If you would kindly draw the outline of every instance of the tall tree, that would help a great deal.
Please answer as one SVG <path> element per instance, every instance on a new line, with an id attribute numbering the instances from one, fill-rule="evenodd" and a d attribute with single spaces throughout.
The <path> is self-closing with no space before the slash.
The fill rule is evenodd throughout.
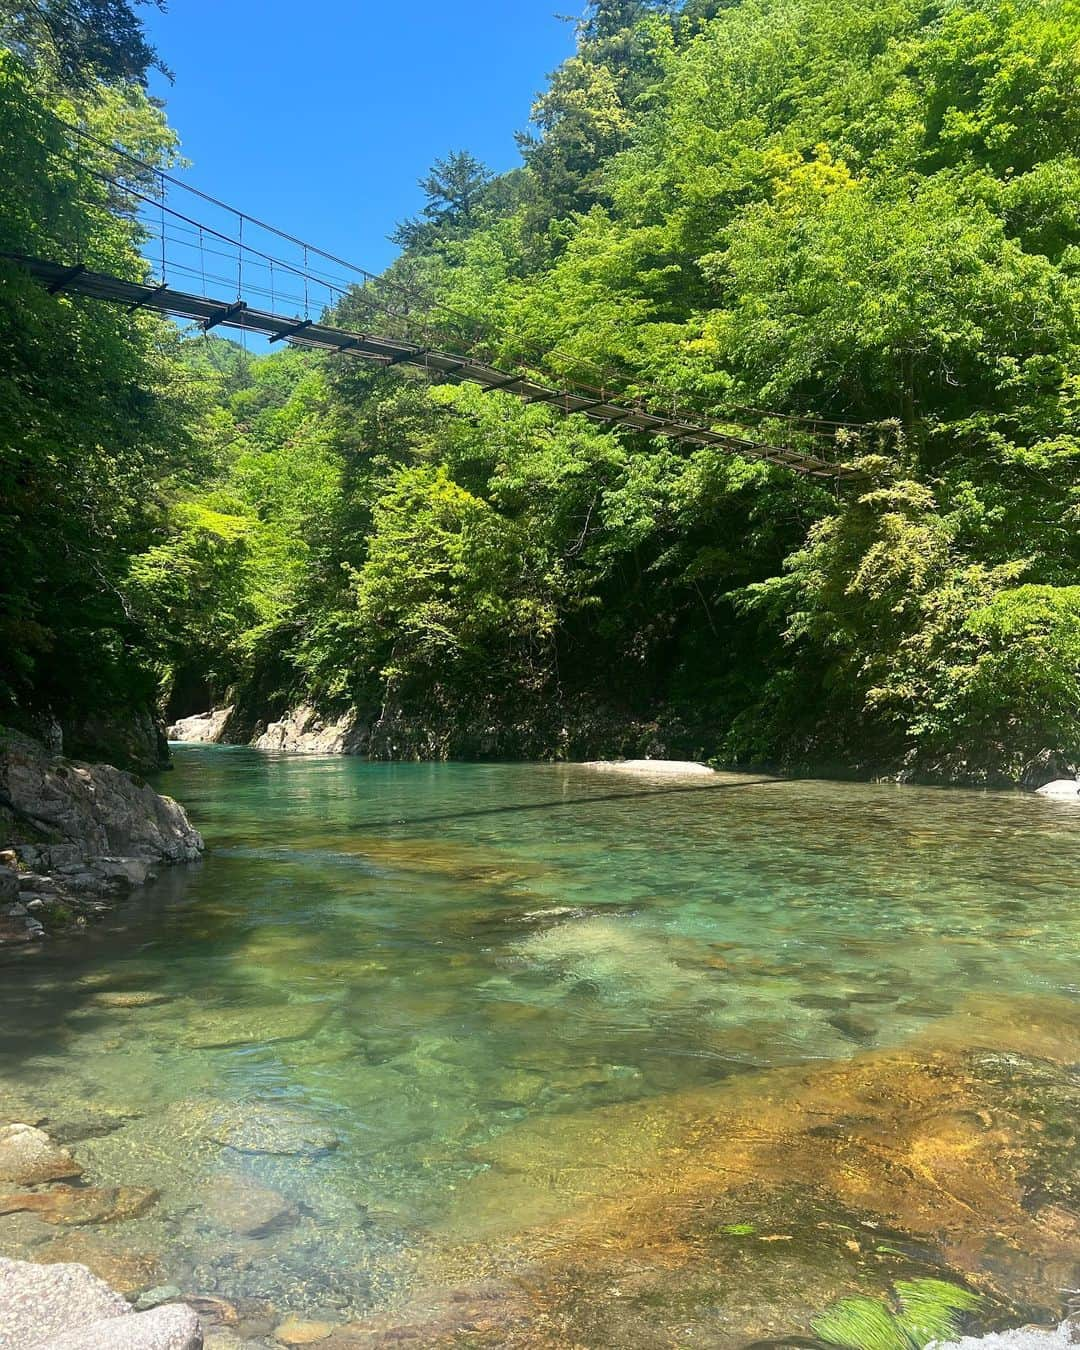
<path id="1" fill-rule="evenodd" d="M 0 41 L 14 50 L 29 67 L 50 73 L 62 87 L 82 91 L 97 82 L 108 84 L 145 83 L 150 68 L 165 69 L 155 49 L 147 41 L 144 26 L 128 0 L 28 0 L 24 3 L 0 0 Z M 151 4 L 164 11 L 166 0 L 134 0 L 137 5 Z"/>
<path id="2" fill-rule="evenodd" d="M 491 171 L 468 151 L 454 151 L 443 159 L 437 159 L 428 174 L 418 182 L 427 199 L 419 217 L 407 220 L 399 224 L 391 239 L 405 248 L 429 245 L 436 240 L 444 241 L 465 233 L 476 224 L 478 211 L 486 189 L 492 178 Z"/>

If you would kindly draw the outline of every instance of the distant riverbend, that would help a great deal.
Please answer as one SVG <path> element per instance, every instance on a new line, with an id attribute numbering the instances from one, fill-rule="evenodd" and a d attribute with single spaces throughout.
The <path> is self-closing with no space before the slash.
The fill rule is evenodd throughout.
<path id="1" fill-rule="evenodd" d="M 1064 1289 L 1077 1287 L 1080 1016 L 1076 974 L 1080 806 L 1022 796 L 729 775 L 664 782 L 572 766 L 382 763 L 182 746 L 167 785 L 207 839 L 204 861 L 167 872 L 84 936 L 0 954 L 0 1120 L 40 1125 L 78 1161 L 83 1186 L 111 1199 L 0 1204 L 0 1254 L 34 1260 L 83 1260 L 131 1297 L 195 1296 L 206 1325 L 269 1346 L 278 1327 L 316 1324 L 331 1350 L 411 1333 L 419 1344 L 743 1347 L 801 1337 L 839 1346 L 845 1298 L 867 1294 L 900 1317 L 904 1290 L 943 1280 L 954 1292 L 956 1326 L 977 1329 L 1062 1317 Z"/>

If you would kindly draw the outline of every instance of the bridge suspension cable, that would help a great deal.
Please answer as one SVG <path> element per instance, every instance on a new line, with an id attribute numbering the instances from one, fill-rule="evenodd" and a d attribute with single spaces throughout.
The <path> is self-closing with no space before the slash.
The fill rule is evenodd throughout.
<path id="1" fill-rule="evenodd" d="M 131 260 L 136 280 L 94 267 L 80 229 L 68 259 L 6 255 L 53 293 L 66 292 L 126 305 L 131 310 L 146 308 L 199 323 L 206 332 L 218 326 L 265 334 L 268 340 L 348 354 L 383 367 L 402 365 L 423 369 L 429 376 L 511 393 L 529 403 L 541 403 L 603 423 L 691 445 L 716 445 L 739 454 L 784 465 L 807 476 L 836 481 L 863 476 L 849 462 L 856 446 L 882 429 L 739 406 L 711 414 L 683 409 L 669 393 L 651 388 L 629 394 L 594 362 L 584 362 L 601 378 L 598 384 L 554 378 L 537 367 L 512 370 L 493 364 L 475 320 L 420 290 L 378 275 L 226 203 L 77 126 L 57 118 L 63 130 L 77 139 L 65 145 L 81 206 L 124 213 L 136 222 L 143 256 Z M 169 198 L 170 188 L 200 202 L 212 219 L 178 208 Z M 107 167 L 87 163 L 90 148 L 115 160 Z M 198 282 L 198 291 L 173 285 L 176 279 Z M 556 360 L 577 360 L 555 350 Z M 380 333 L 370 332 L 377 315 Z M 431 316 L 445 316 L 435 328 Z"/>

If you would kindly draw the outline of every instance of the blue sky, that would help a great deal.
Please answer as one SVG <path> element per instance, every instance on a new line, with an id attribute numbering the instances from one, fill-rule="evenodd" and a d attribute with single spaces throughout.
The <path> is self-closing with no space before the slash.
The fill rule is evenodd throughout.
<path id="1" fill-rule="evenodd" d="M 560 0 L 413 0 L 405 5 L 372 0 L 171 0 L 169 12 L 141 9 L 150 37 L 176 76 L 172 85 L 156 77 L 151 90 L 163 98 L 192 165 L 183 176 L 207 192 L 371 270 L 380 271 L 395 253 L 386 238 L 398 220 L 417 211 L 423 200 L 416 182 L 437 156 L 467 148 L 497 171 L 519 163 L 513 132 L 525 127 L 533 97 L 543 87 L 545 75 L 572 51 L 573 26 L 557 17 Z M 563 0 L 562 10 L 575 12 L 584 6 Z"/>

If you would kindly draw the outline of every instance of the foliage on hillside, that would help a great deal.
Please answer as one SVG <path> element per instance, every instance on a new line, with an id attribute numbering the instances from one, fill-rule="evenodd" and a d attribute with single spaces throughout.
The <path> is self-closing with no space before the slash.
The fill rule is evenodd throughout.
<path id="1" fill-rule="evenodd" d="M 180 357 L 176 331 L 162 320 L 46 294 L 15 266 L 0 262 L 0 677 L 3 715 L 76 721 L 88 711 L 150 703 L 156 693 L 153 674 L 144 658 L 143 632 L 123 594 L 132 556 L 147 548 L 163 525 L 181 465 L 197 469 L 209 453 L 201 419 L 211 411 L 210 390 L 201 402 Z M 63 123 L 76 123 L 155 162 L 168 162 L 176 139 L 140 85 L 152 53 L 110 0 L 109 5 L 50 5 L 0 8 L 0 30 L 16 47 L 0 50 L 0 251 L 82 261 L 130 277 L 144 271 L 134 222 L 99 175 L 103 158 L 93 145 L 68 133 Z M 111 25 L 92 35 L 78 15 L 108 9 Z"/>
<path id="2" fill-rule="evenodd" d="M 849 0 L 604 0 L 589 7 L 575 56 L 553 74 L 522 144 L 524 168 L 495 179 L 464 151 L 443 158 L 424 181 L 429 207 L 397 232 L 403 251 L 383 284 L 409 288 L 412 320 L 509 364 L 675 400 L 719 420 L 757 409 L 895 427 L 864 461 L 865 483 L 840 495 L 763 464 L 600 429 L 515 400 L 291 352 L 249 360 L 221 340 L 185 344 L 188 411 L 178 430 L 162 397 L 139 422 L 146 473 L 172 502 L 145 544 L 146 502 L 115 535 L 114 595 L 179 712 L 233 689 L 241 702 L 271 714 L 302 693 L 328 705 L 353 704 L 392 730 L 374 748 L 400 753 L 433 738 L 446 753 L 594 753 L 635 750 L 978 777 L 1011 774 L 1044 745 L 1080 752 L 1080 292 L 1080 116 L 1073 93 L 1080 70 L 1080 9 L 1073 0 L 885 0 L 871 7 Z M 124 387 L 155 391 L 167 344 L 149 319 L 134 345 L 120 341 L 118 322 L 70 311 L 112 345 L 103 363 L 148 362 Z M 169 482 L 168 451 L 187 436 L 203 451 L 199 481 Z M 128 467 L 127 433 L 92 430 L 93 443 Z M 122 222 L 95 222 L 105 247 L 131 248 Z M 64 450 L 80 467 L 96 463 L 81 428 Z M 339 322 L 371 323 L 362 296 L 341 303 Z M 142 106 L 130 85 L 95 102 Z M 32 180 L 31 159 L 8 156 L 4 171 Z"/>

